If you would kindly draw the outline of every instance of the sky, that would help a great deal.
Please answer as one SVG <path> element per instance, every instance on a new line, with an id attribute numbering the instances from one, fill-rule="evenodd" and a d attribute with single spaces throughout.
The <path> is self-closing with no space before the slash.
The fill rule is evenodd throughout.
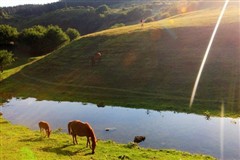
<path id="1" fill-rule="evenodd" d="M 45 4 L 60 1 L 58 0 L 0 0 L 0 7 L 16 6 L 18 5 L 29 4 Z"/>

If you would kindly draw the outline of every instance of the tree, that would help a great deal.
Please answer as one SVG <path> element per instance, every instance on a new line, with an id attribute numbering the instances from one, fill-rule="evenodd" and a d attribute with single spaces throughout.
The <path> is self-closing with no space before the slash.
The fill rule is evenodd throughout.
<path id="1" fill-rule="evenodd" d="M 45 48 L 47 52 L 53 51 L 55 49 L 64 43 L 69 41 L 70 40 L 66 33 L 58 26 L 49 25 L 47 28 L 47 31 L 44 38 L 44 43 L 46 48 Z"/>
<path id="2" fill-rule="evenodd" d="M 17 29 L 9 25 L 7 25 L 3 24 L 5 25 L 0 25 L 0 45 L 8 45 L 11 43 L 9 42 L 14 42 L 16 39 L 18 35 L 18 33 Z"/>
<path id="3" fill-rule="evenodd" d="M 108 6 L 105 4 L 100 6 L 96 9 L 96 13 L 101 14 L 107 13 L 107 12 L 112 9 L 108 8 L 110 7 Z"/>
<path id="4" fill-rule="evenodd" d="M 8 52 L 7 50 L 0 50 L 0 72 L 3 72 L 4 67 L 11 64 L 14 60 L 12 52 Z"/>
<path id="5" fill-rule="evenodd" d="M 154 18 L 152 17 L 148 17 L 145 21 L 145 23 L 152 22 L 154 21 Z"/>
<path id="6" fill-rule="evenodd" d="M 73 28 L 68 28 L 66 31 L 66 33 L 69 37 L 71 41 L 75 39 L 79 36 L 80 36 L 80 33 L 78 32 L 79 31 Z"/>
<path id="7" fill-rule="evenodd" d="M 42 47 L 44 37 L 47 31 L 47 29 L 45 27 L 37 25 L 30 28 L 24 29 L 20 34 L 18 39 L 19 43 L 23 45 L 22 48 L 25 48 L 23 49 L 27 51 L 25 52 L 29 52 L 33 55 L 38 55 L 43 53 L 43 45 Z"/>
<path id="8" fill-rule="evenodd" d="M 20 33 L 19 38 L 19 43 L 23 44 L 22 45 L 21 47 L 27 52 L 33 55 L 34 56 L 41 55 L 52 51 L 64 43 L 70 40 L 66 33 L 64 33 L 60 27 L 51 25 L 46 28 L 46 27 L 41 26 L 37 25 L 39 26 L 34 26 L 30 28 L 25 29 Z"/>
<path id="9" fill-rule="evenodd" d="M 118 24 L 114 24 L 114 25 L 109 28 L 111 29 L 125 26 L 125 24 L 123 23 L 116 23 Z"/>

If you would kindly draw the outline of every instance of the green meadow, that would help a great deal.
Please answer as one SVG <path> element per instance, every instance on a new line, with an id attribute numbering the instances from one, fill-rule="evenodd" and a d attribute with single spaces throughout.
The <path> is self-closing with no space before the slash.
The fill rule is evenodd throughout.
<path id="1" fill-rule="evenodd" d="M 19 97 L 35 97 L 40 100 L 75 101 L 98 103 L 103 103 L 107 105 L 115 105 L 127 107 L 142 108 L 158 110 L 172 110 L 182 112 L 190 112 L 202 114 L 207 111 L 212 115 L 220 116 L 220 106 L 224 103 L 225 111 L 225 116 L 237 117 L 240 113 L 240 107 L 239 100 L 240 92 L 239 83 L 240 71 L 239 54 L 240 50 L 239 45 L 239 29 L 240 21 L 239 16 L 240 12 L 237 6 L 228 7 L 213 43 L 211 50 L 201 77 L 195 100 L 193 106 L 189 109 L 189 103 L 192 90 L 199 68 L 218 17 L 220 13 L 220 9 L 208 9 L 186 13 L 182 14 L 159 21 L 149 23 L 145 23 L 142 28 L 140 24 L 111 29 L 102 31 L 83 36 L 76 40 L 52 52 L 45 56 L 32 58 L 27 57 L 16 61 L 19 65 L 11 66 L 1 74 L 2 78 L 0 92 L 4 95 L 9 95 Z M 99 51 L 103 54 L 101 62 L 92 67 L 88 57 Z"/>
<path id="2" fill-rule="evenodd" d="M 105 160 L 130 159 L 147 160 L 151 159 L 160 160 L 158 159 L 167 160 L 174 160 L 178 159 L 191 160 L 210 160 L 214 159 L 213 157 L 204 155 L 196 154 L 190 154 L 190 153 L 173 150 L 162 149 L 158 150 L 154 149 L 144 149 L 133 143 L 125 144 L 118 144 L 112 141 L 106 141 L 98 140 L 96 149 L 95 154 L 91 154 L 91 149 L 86 147 L 86 138 L 78 138 L 79 145 L 73 145 L 71 136 L 56 130 L 51 134 L 50 138 L 47 138 L 41 135 L 39 131 L 32 131 L 25 127 L 20 126 L 11 124 L 7 121 L 1 116 L 0 121 L 1 126 L 0 129 L 0 137 L 1 141 L 0 150 L 0 159 L 19 160 L 44 160 L 48 159 L 67 160 L 80 160 L 78 159 L 87 160 Z"/>
<path id="3" fill-rule="evenodd" d="M 228 7 L 213 43 L 211 50 L 201 77 L 195 100 L 192 107 L 188 107 L 192 90 L 198 71 L 216 22 L 221 9 L 208 9 L 181 14 L 155 22 L 145 23 L 143 27 L 139 24 L 101 31 L 83 36 L 46 55 L 38 57 L 21 56 L 16 54 L 17 60 L 0 75 L 0 104 L 12 97 L 34 97 L 40 100 L 70 101 L 98 103 L 127 107 L 158 110 L 166 110 L 220 116 L 220 106 L 224 104 L 225 116 L 236 117 L 240 116 L 240 65 L 239 61 L 240 55 L 239 37 L 240 17 L 239 7 L 233 5 Z M 168 149 L 152 149 L 142 148 L 133 143 L 123 144 L 118 144 L 112 141 L 98 140 L 95 154 L 91 155 L 91 150 L 85 147 L 86 139 L 78 137 L 79 145 L 73 145 L 71 136 L 58 130 L 54 130 L 50 138 L 43 137 L 38 130 L 34 131 L 22 126 L 12 124 L 0 116 L 0 159 L 21 159 L 25 160 L 60 159 L 94 159 L 98 160 L 105 159 L 157 159 L 170 160 L 182 159 L 186 160 L 209 159 L 214 159 L 213 157 Z M 97 52 L 102 52 L 102 61 L 91 67 L 89 57 Z"/>

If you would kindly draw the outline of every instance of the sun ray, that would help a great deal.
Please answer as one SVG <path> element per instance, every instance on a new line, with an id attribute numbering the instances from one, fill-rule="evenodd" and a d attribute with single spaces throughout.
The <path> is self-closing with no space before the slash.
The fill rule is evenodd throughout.
<path id="1" fill-rule="evenodd" d="M 229 2 L 229 0 L 226 0 L 223 7 L 219 17 L 216 24 L 210 40 L 207 48 L 203 59 L 201 65 L 196 79 L 195 82 L 192 93 L 190 101 L 190 103 L 189 107 L 191 108 L 192 105 L 194 100 L 198 85 L 203 69 L 207 58 L 212 45 L 214 39 L 220 23 L 221 23 L 221 20 L 225 12 L 227 6 Z"/>
<path id="2" fill-rule="evenodd" d="M 221 154 L 220 159 L 223 160 L 224 160 L 224 102 L 222 102 L 221 107 L 221 112 L 220 127 L 220 152 Z"/>

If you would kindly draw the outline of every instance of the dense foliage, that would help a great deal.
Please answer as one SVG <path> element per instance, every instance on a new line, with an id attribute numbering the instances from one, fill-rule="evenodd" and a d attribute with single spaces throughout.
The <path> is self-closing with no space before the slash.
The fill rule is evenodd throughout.
<path id="1" fill-rule="evenodd" d="M 137 1 L 116 1 L 112 0 L 108 1 L 104 0 L 95 1 L 79 0 L 63 0 L 58 2 L 44 5 L 27 5 L 14 7 L 0 8 L 0 17 L 1 21 L 0 24 L 9 24 L 15 26 L 19 29 L 22 29 L 34 26 L 35 25 L 41 25 L 45 26 L 50 25 L 57 25 L 65 30 L 68 28 L 74 28 L 78 30 L 81 34 L 86 34 L 109 28 L 116 24 L 122 24 L 126 25 L 138 23 L 141 19 L 145 19 L 149 17 L 152 17 L 160 13 L 171 12 L 168 16 L 175 15 L 177 10 L 175 9 L 170 10 L 169 8 L 176 8 L 176 5 L 170 5 L 176 2 L 162 3 L 164 2 L 154 2 L 150 1 L 146 2 Z M 157 19 L 161 19 L 161 15 L 160 18 Z"/>
<path id="2" fill-rule="evenodd" d="M 38 25 L 39 26 L 34 26 L 30 28 L 25 29 L 20 33 L 18 41 L 19 41 L 20 47 L 22 49 L 27 52 L 31 53 L 33 55 L 40 55 L 51 51 L 55 49 L 64 43 L 68 41 L 69 41 L 69 37 L 63 31 L 60 27 L 51 25 L 47 27 L 40 26 Z"/>
<path id="3" fill-rule="evenodd" d="M 14 60 L 12 52 L 10 52 L 6 50 L 0 50 L 0 72 L 3 72 L 4 67 L 11 64 Z"/>
<path id="4" fill-rule="evenodd" d="M 10 44 L 10 43 L 15 41 L 18 35 L 18 32 L 16 28 L 9 25 L 0 25 L 0 45 L 6 45 Z"/>
<path id="5" fill-rule="evenodd" d="M 80 36 L 80 33 L 78 32 L 79 31 L 73 28 L 68 28 L 66 31 L 66 33 L 70 39 L 71 41 L 75 39 Z"/>

